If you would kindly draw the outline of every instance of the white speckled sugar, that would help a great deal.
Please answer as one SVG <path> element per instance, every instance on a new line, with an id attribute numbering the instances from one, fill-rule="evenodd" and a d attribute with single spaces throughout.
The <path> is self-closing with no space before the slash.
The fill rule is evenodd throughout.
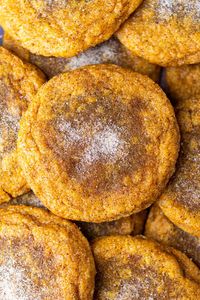
<path id="1" fill-rule="evenodd" d="M 87 65 L 106 63 L 110 62 L 114 64 L 119 64 L 121 57 L 122 53 L 120 51 L 120 43 L 117 39 L 113 38 L 112 38 L 107 41 L 100 44 L 95 47 L 92 47 L 78 55 L 71 58 L 69 60 L 67 63 L 67 68 L 71 70 Z"/>
<path id="2" fill-rule="evenodd" d="M 36 290 L 33 283 L 30 278 L 28 278 L 26 273 L 24 269 L 18 266 L 15 266 L 15 264 L 12 260 L 8 259 L 6 263 L 0 266 L 0 299 L 5 300 L 43 300 L 42 295 L 39 294 Z"/>
<path id="3" fill-rule="evenodd" d="M 181 17 L 190 15 L 193 19 L 198 20 L 200 16 L 200 1 L 198 0 L 189 0 L 191 1 L 185 0 L 158 0 L 157 8 L 156 10 L 159 18 L 165 20 L 169 19 L 171 17 L 176 16 Z"/>

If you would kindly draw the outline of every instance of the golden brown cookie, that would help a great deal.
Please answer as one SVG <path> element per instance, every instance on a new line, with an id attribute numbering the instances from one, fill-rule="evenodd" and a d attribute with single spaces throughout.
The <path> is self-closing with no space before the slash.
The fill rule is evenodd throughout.
<path id="1" fill-rule="evenodd" d="M 88 239 L 94 239 L 101 236 L 118 235 L 125 235 L 129 234 L 134 235 L 142 234 L 147 215 L 147 210 L 145 210 L 127 217 L 122 218 L 118 220 L 110 222 L 96 223 L 78 222 L 78 226 L 79 226 L 81 230 Z"/>
<path id="2" fill-rule="evenodd" d="M 33 53 L 48 56 L 59 56 L 70 57 L 79 53 L 108 39 L 138 6 L 143 0 L 121 0 L 117 1 L 96 0 L 90 1 L 82 0 L 78 2 L 75 0 L 40 1 L 34 0 L 27 1 L 23 0 L 15 0 L 14 4 L 12 0 L 0 1 L 0 22 L 4 29 L 26 49 Z"/>
<path id="3" fill-rule="evenodd" d="M 86 300 L 93 299 L 95 269 L 92 254 L 88 242 L 75 225 L 68 221 L 57 217 L 49 213 L 42 209 L 23 206 L 10 206 L 0 210 L 0 298 L 5 300 L 9 299 L 18 300 L 24 299 L 33 300 L 37 299 L 60 300 Z"/>
<path id="4" fill-rule="evenodd" d="M 11 197 L 15 197 L 28 191 L 29 189 L 17 161 L 16 147 L 16 143 L 19 126 L 19 121 L 23 113 L 27 108 L 28 104 L 32 101 L 33 97 L 39 88 L 45 81 L 44 75 L 40 71 L 30 64 L 24 63 L 17 57 L 2 47 L 0 47 L 0 202 L 8 201 Z"/>
<path id="5" fill-rule="evenodd" d="M 21 124 L 18 143 L 19 161 L 28 182 L 34 192 L 48 209 L 60 216 L 71 219 L 90 222 L 100 222 L 111 221 L 145 209 L 159 196 L 173 172 L 179 146 L 179 136 L 173 108 L 163 92 L 152 80 L 145 76 L 114 65 L 97 65 L 83 68 L 56 76 L 43 86 L 29 107 L 28 111 Z"/>
<path id="6" fill-rule="evenodd" d="M 192 65 L 186 65 L 179 67 L 172 67 L 166 68 L 165 73 L 165 78 L 167 90 L 171 99 L 176 103 L 177 103 L 183 99 L 188 99 L 200 95 L 200 87 L 199 83 L 200 79 L 200 64 L 196 64 Z"/>
<path id="7" fill-rule="evenodd" d="M 200 267 L 200 238 L 194 236 L 182 230 L 173 224 L 164 214 L 158 205 L 153 205 L 148 216 L 145 228 L 145 235 L 148 237 L 163 243 L 167 245 L 175 248 L 185 253 L 188 257 L 192 259 L 197 266 Z"/>
<path id="8" fill-rule="evenodd" d="M 182 143 L 180 156 L 177 163 L 176 171 L 165 191 L 158 202 L 165 215 L 177 226 L 193 235 L 200 237 L 200 99 L 187 99 L 180 102 L 177 108 L 177 117 L 181 132 L 182 138 Z"/>
<path id="9" fill-rule="evenodd" d="M 97 239 L 92 245 L 97 271 L 95 293 L 94 300 L 127 300 L 154 299 L 165 300 L 163 299 L 195 300 L 199 299 L 200 289 L 200 271 L 186 256 L 177 250 L 167 247 L 143 237 L 119 236 L 111 236 Z"/>
<path id="10" fill-rule="evenodd" d="M 120 65 L 120 66 L 130 68 L 137 72 L 148 76 L 155 81 L 158 82 L 160 77 L 160 67 L 156 65 L 152 64 L 141 58 L 134 55 L 125 47 L 121 44 L 117 38 L 113 37 L 106 41 L 94 47 L 92 47 L 76 56 L 70 58 L 56 57 L 47 57 L 33 54 L 29 52 L 20 46 L 19 43 L 14 40 L 6 33 L 5 33 L 3 41 L 3 46 L 8 49 L 13 51 L 20 57 L 36 65 L 50 78 L 60 73 L 76 69 L 83 66 L 97 64 L 102 64 L 106 63 Z"/>
<path id="11" fill-rule="evenodd" d="M 150 0 L 144 0 L 142 5 L 138 9 L 122 26 L 118 32 L 117 35 L 121 42 L 136 55 L 144 58 L 152 63 L 158 64 L 162 66 L 174 66 L 183 64 L 196 63 L 200 62 L 200 9 L 199 0 Z"/>

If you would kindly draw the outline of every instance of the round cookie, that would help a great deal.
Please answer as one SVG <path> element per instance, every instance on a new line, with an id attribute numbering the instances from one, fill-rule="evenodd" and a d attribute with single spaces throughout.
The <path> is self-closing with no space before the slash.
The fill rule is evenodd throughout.
<path id="1" fill-rule="evenodd" d="M 110 38 L 119 27 L 138 6 L 143 0 L 118 0 L 117 2 L 113 0 L 108 1 L 102 0 L 98 0 L 88 1 L 82 0 L 78 2 L 74 0 L 41 1 L 33 0 L 28 1 L 22 0 L 16 0 L 14 4 L 12 0 L 0 1 L 0 22 L 4 29 L 26 49 L 33 53 L 48 56 L 56 56 L 71 57 Z M 33 30 L 33 26 L 38 30 Z"/>
<path id="2" fill-rule="evenodd" d="M 68 221 L 57 217 L 49 213 L 42 209 L 23 206 L 10 206 L 0 210 L 0 237 L 1 241 L 0 248 L 0 298 L 5 300 L 10 299 L 20 300 L 25 299 L 33 300 L 37 299 L 60 300 L 86 300 L 93 299 L 93 295 L 95 271 L 94 263 L 91 251 L 88 242 L 75 225 Z"/>
<path id="3" fill-rule="evenodd" d="M 177 250 L 167 247 L 143 237 L 119 236 L 113 236 L 109 237 L 103 237 L 96 240 L 92 245 L 97 271 L 95 291 L 94 300 L 119 300 L 154 299 L 164 300 L 165 299 L 188 299 L 195 300 L 199 299 L 200 287 L 200 271 L 186 256 Z"/>
<path id="4" fill-rule="evenodd" d="M 0 202 L 8 201 L 11 197 L 15 197 L 28 191 L 29 189 L 17 161 L 16 143 L 19 127 L 19 120 L 39 88 L 45 81 L 44 75 L 32 65 L 23 62 L 7 50 L 0 46 Z"/>
<path id="5" fill-rule="evenodd" d="M 145 76 L 114 65 L 97 65 L 83 68 L 56 76 L 43 86 L 31 104 L 21 124 L 18 143 L 19 161 L 28 182 L 34 192 L 48 209 L 60 216 L 71 219 L 90 222 L 102 222 L 115 220 L 142 210 L 149 206 L 160 194 L 174 171 L 174 167 L 179 147 L 179 134 L 173 108 L 163 92 L 152 80 Z"/>
<path id="6" fill-rule="evenodd" d="M 200 78 L 200 64 L 196 64 L 192 65 L 186 65 L 179 67 L 172 67 L 166 68 L 165 73 L 165 79 L 167 91 L 171 99 L 176 103 L 177 103 L 183 99 L 187 99 L 195 97 L 199 95 L 200 95 L 200 88 L 199 84 Z"/>
<path id="7" fill-rule="evenodd" d="M 94 47 L 92 47 L 76 56 L 70 58 L 56 57 L 47 57 L 33 54 L 29 52 L 23 48 L 6 33 L 4 34 L 3 45 L 4 47 L 15 52 L 19 57 L 23 58 L 36 65 L 50 78 L 60 73 L 76 69 L 83 66 L 97 64 L 102 64 L 106 63 L 120 65 L 120 66 L 133 69 L 134 71 L 148 76 L 155 81 L 158 82 L 160 77 L 160 67 L 156 65 L 152 64 L 141 58 L 134 55 L 125 47 L 121 44 L 117 38 L 113 37 L 106 41 Z"/>
<path id="8" fill-rule="evenodd" d="M 166 216 L 177 226 L 193 235 L 200 237 L 200 160 L 200 99 L 190 99 L 182 100 L 177 107 L 177 117 L 181 132 L 182 138 L 182 143 L 180 155 L 177 164 L 176 171 L 169 184 L 158 203 Z"/>
<path id="9" fill-rule="evenodd" d="M 96 223 L 78 222 L 78 226 L 79 226 L 81 230 L 88 239 L 94 239 L 101 236 L 120 235 L 125 235 L 129 234 L 134 235 L 142 234 L 147 215 L 147 210 L 144 210 L 144 211 L 137 213 L 127 217 L 122 218 L 118 220 L 110 222 Z"/>
<path id="10" fill-rule="evenodd" d="M 142 4 L 134 14 L 125 22 L 117 33 L 117 36 L 122 43 L 136 55 L 140 56 L 153 63 L 163 66 L 173 66 L 200 62 L 200 9 L 199 0 L 172 0 L 168 1 L 158 0 L 144 0 Z"/>
<path id="11" fill-rule="evenodd" d="M 158 205 L 153 205 L 148 216 L 145 228 L 145 235 L 148 237 L 172 247 L 173 247 L 185 253 L 188 257 L 192 259 L 196 265 L 200 268 L 200 238 L 194 236 L 182 230 L 176 226 L 165 216 L 161 210 Z"/>

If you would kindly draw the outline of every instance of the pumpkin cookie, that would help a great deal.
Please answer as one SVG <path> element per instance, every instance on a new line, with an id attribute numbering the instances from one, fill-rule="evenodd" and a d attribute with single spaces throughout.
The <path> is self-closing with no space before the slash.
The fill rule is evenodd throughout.
<path id="1" fill-rule="evenodd" d="M 78 226 L 79 225 L 81 230 L 88 239 L 93 239 L 101 236 L 116 235 L 125 235 L 130 234 L 134 235 L 141 234 L 143 233 L 144 225 L 146 220 L 147 214 L 147 210 L 132 215 L 127 217 L 122 218 L 118 220 L 110 222 L 96 223 L 78 222 Z"/>
<path id="2" fill-rule="evenodd" d="M 146 223 L 145 230 L 145 235 L 150 238 L 152 238 L 169 246 L 171 246 L 183 252 L 190 258 L 194 261 L 196 265 L 200 268 L 200 238 L 192 236 L 192 235 L 182 230 L 176 226 L 165 216 L 161 210 L 158 205 L 154 205 L 151 209 Z"/>
<path id="3" fill-rule="evenodd" d="M 109 237 L 103 237 L 96 240 L 92 245 L 97 271 L 95 293 L 94 300 L 124 300 L 147 299 L 176 299 L 195 300 L 199 299 L 200 287 L 200 271 L 186 256 L 177 250 L 162 245 L 142 237 L 120 236 L 113 236 Z"/>
<path id="4" fill-rule="evenodd" d="M 152 80 L 145 76 L 114 65 L 97 65 L 83 68 L 56 76 L 43 86 L 29 107 L 28 111 L 21 124 L 18 143 L 19 161 L 28 182 L 34 192 L 48 209 L 60 216 L 71 219 L 90 222 L 100 222 L 111 221 L 145 209 L 159 196 L 173 172 L 179 146 L 179 136 L 173 108 L 163 92 Z"/>
<path id="5" fill-rule="evenodd" d="M 16 143 L 19 126 L 19 120 L 39 88 L 45 81 L 43 74 L 32 65 L 24 63 L 18 58 L 2 47 L 0 47 L 0 203 L 10 199 L 10 197 L 15 197 L 28 191 L 29 189 L 24 178 L 20 167 L 18 166 L 16 148 Z"/>
<path id="6" fill-rule="evenodd" d="M 119 65 L 123 67 L 130 68 L 137 72 L 148 76 L 155 81 L 159 81 L 160 73 L 160 67 L 156 65 L 152 64 L 141 58 L 134 55 L 125 47 L 121 44 L 117 38 L 113 37 L 106 41 L 94 47 L 92 47 L 76 56 L 70 58 L 56 57 L 47 57 L 33 54 L 29 52 L 20 46 L 18 42 L 14 41 L 6 32 L 3 39 L 3 46 L 8 49 L 13 51 L 20 57 L 36 65 L 50 78 L 60 73 L 76 69 L 83 66 L 97 64 L 102 64 L 106 63 Z"/>
<path id="7" fill-rule="evenodd" d="M 138 9 L 122 26 L 118 32 L 117 35 L 121 42 L 136 55 L 143 57 L 152 63 L 158 64 L 162 66 L 174 66 L 184 64 L 196 63 L 200 62 L 200 9 L 199 0 L 172 0 L 168 1 L 158 0 L 144 0 L 142 5 Z"/>
<path id="8" fill-rule="evenodd" d="M 200 64 L 196 64 L 194 65 L 186 65 L 179 67 L 172 67 L 166 68 L 165 73 L 165 80 L 166 84 L 167 92 L 172 100 L 176 103 L 177 103 L 183 99 L 187 99 L 195 97 L 199 95 L 200 95 L 200 87 L 199 83 L 200 79 Z"/>
<path id="9" fill-rule="evenodd" d="M 165 191 L 158 202 L 165 215 L 177 226 L 193 235 L 200 237 L 200 160 L 200 99 L 187 99 L 180 102 L 177 108 L 177 116 L 181 131 L 182 137 L 182 144 L 180 156 L 178 160 L 176 171 Z"/>
<path id="10" fill-rule="evenodd" d="M 93 294 L 95 270 L 92 254 L 89 245 L 87 241 L 75 225 L 68 221 L 57 217 L 49 213 L 42 209 L 23 206 L 10 206 L 0 210 L 0 296 L 1 299 L 12 299 L 19 300 L 23 299 L 36 300 L 34 299 L 63 300 L 88 300 L 93 298 Z"/>
<path id="11" fill-rule="evenodd" d="M 4 29 L 26 49 L 33 53 L 48 56 L 59 56 L 70 57 L 75 55 L 110 38 L 119 27 L 138 6 L 143 0 L 124 0 L 114 1 L 98 0 L 88 1 L 82 0 L 78 2 L 75 0 L 65 1 L 67 0 L 48 1 L 44 0 L 41 1 L 33 0 L 28 1 L 16 0 L 14 4 L 12 0 L 0 1 L 0 22 Z M 33 30 L 33 24 L 35 29 L 37 30 Z"/>

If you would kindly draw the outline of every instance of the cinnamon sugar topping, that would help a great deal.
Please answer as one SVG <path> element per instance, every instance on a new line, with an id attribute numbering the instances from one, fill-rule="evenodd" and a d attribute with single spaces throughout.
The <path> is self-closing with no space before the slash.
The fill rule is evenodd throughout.
<path id="1" fill-rule="evenodd" d="M 111 99 L 103 97 L 96 102 L 88 104 L 86 109 L 69 117 L 64 116 L 65 112 L 70 109 L 66 107 L 61 109 L 56 113 L 57 117 L 53 120 L 47 130 L 47 136 L 46 143 L 62 161 L 62 165 L 67 169 L 67 173 L 73 178 L 80 182 L 86 189 L 97 192 L 108 190 L 115 190 L 123 186 L 123 176 L 135 173 L 136 174 L 142 165 L 144 166 L 151 161 L 146 151 L 146 146 L 150 141 L 145 130 L 142 120 L 142 112 L 145 108 L 145 103 L 136 99 L 135 104 L 126 106 L 117 100 L 114 106 Z"/>
<path id="2" fill-rule="evenodd" d="M 199 21 L 200 15 L 200 4 L 199 0 L 189 0 L 191 1 L 185 0 L 159 0 L 158 2 L 156 11 L 160 20 L 167 20 L 172 17 L 176 17 L 181 18 L 191 16 L 194 20 Z"/>
<path id="3" fill-rule="evenodd" d="M 19 122 L 21 114 L 19 107 L 15 106 L 14 103 L 13 96 L 9 88 L 4 82 L 1 78 L 0 83 L 0 159 L 2 159 L 4 155 L 8 153 L 13 150 L 16 146 L 17 132 L 18 134 L 19 126 Z"/>

